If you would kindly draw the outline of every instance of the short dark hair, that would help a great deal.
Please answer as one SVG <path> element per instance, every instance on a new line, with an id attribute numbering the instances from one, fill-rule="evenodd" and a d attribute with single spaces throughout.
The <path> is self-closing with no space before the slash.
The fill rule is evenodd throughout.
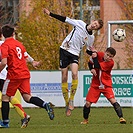
<path id="1" fill-rule="evenodd" d="M 7 25 L 2 26 L 1 31 L 2 33 L 5 38 L 11 37 L 13 35 L 14 29 L 11 25 L 5 24 Z"/>
<path id="2" fill-rule="evenodd" d="M 108 47 L 106 50 L 107 53 L 108 51 L 111 55 L 115 56 L 116 54 L 116 50 L 112 47 Z"/>
<path id="3" fill-rule="evenodd" d="M 99 18 L 98 20 L 97 20 L 100 26 L 98 29 L 101 29 L 102 28 L 104 23 L 103 24 L 103 20 Z"/>

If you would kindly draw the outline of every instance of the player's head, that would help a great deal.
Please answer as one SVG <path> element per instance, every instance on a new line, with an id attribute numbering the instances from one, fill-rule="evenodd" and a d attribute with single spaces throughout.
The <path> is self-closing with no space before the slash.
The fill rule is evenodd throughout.
<path id="1" fill-rule="evenodd" d="M 102 28 L 103 27 L 103 23 L 102 19 L 96 19 L 98 20 L 93 20 L 89 26 L 89 29 L 87 30 L 98 30 Z"/>
<path id="2" fill-rule="evenodd" d="M 110 47 L 108 47 L 105 52 L 104 57 L 105 62 L 106 61 L 110 61 L 116 54 L 116 50 L 114 48 Z"/>
<path id="3" fill-rule="evenodd" d="M 14 32 L 14 28 L 10 25 L 6 24 L 7 25 L 2 26 L 1 31 L 3 35 L 5 38 L 12 37 Z"/>
<path id="4" fill-rule="evenodd" d="M 103 26 L 103 20 L 101 19 L 96 20 L 98 21 L 99 25 L 99 26 L 98 30 L 102 28 Z"/>

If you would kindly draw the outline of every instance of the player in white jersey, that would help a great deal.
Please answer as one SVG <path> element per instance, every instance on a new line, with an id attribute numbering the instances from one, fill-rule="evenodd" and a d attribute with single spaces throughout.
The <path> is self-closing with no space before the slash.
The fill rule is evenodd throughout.
<path id="1" fill-rule="evenodd" d="M 62 74 L 62 91 L 66 106 L 66 115 L 69 116 L 71 115 L 71 111 L 74 109 L 74 105 L 73 103 L 75 94 L 77 89 L 78 81 L 78 68 L 79 56 L 80 52 L 85 45 L 87 48 L 87 53 L 91 55 L 93 53 L 88 49 L 93 45 L 94 41 L 94 36 L 92 32 L 93 30 L 97 30 L 101 29 L 103 25 L 103 21 L 100 19 L 92 21 L 91 24 L 87 24 L 81 20 L 77 20 L 51 13 L 48 9 L 44 8 L 44 13 L 61 21 L 72 25 L 73 26 L 73 30 L 69 33 L 62 43 L 62 44 L 60 47 L 60 66 Z M 70 90 L 70 96 L 69 98 L 68 91 L 68 69 L 69 65 L 72 72 L 72 82 Z"/>

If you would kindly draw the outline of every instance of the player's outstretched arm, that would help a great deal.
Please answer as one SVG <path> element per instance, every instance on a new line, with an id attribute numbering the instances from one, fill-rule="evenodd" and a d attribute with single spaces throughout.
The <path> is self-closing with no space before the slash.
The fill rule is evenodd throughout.
<path id="1" fill-rule="evenodd" d="M 56 19 L 61 20 L 59 21 L 65 22 L 66 18 L 66 17 L 56 14 L 50 12 L 48 9 L 44 8 L 44 13 L 50 16 L 55 18 Z"/>

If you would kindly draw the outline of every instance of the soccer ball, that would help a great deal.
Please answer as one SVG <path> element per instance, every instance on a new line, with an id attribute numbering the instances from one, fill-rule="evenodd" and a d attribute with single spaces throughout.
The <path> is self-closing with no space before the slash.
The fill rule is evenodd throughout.
<path id="1" fill-rule="evenodd" d="M 119 29 L 114 30 L 112 36 L 113 34 L 113 39 L 118 42 L 122 42 L 126 37 L 126 34 L 124 29 L 117 28 Z"/>

